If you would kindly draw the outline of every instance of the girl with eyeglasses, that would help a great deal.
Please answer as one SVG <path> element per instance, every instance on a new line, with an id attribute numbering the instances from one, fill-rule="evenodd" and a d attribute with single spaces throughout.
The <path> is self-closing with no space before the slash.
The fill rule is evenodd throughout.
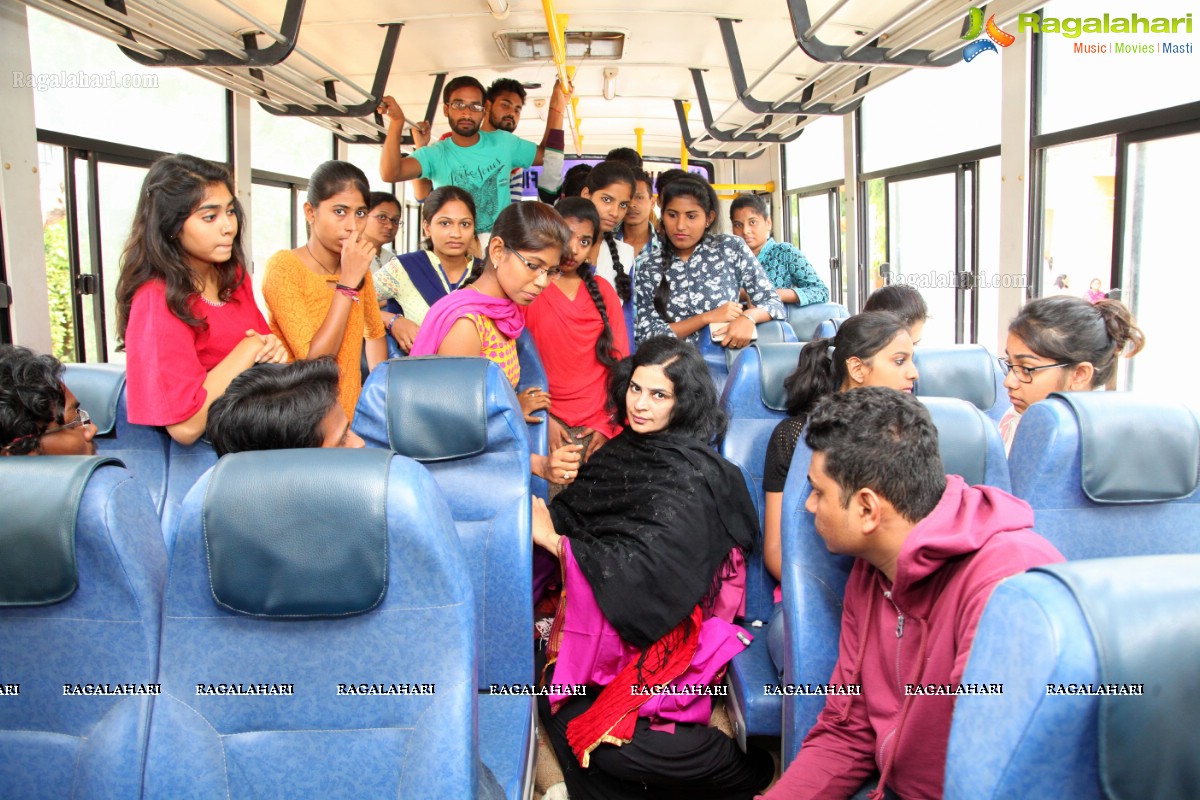
<path id="1" fill-rule="evenodd" d="M 271 326 L 295 359 L 334 355 L 340 369 L 339 401 L 348 419 L 352 420 L 361 388 L 362 374 L 360 364 L 364 349 L 369 369 L 387 358 L 384 326 L 378 308 L 370 267 L 378 247 L 364 234 L 368 213 L 369 185 L 360 168 L 342 161 L 328 161 L 319 166 L 311 177 L 304 211 L 310 234 L 304 246 L 275 253 L 267 262 L 262 288 L 270 313 Z"/>
<path id="2" fill-rule="evenodd" d="M 121 258 L 121 273 L 116 290 L 118 335 L 127 354 L 128 418 L 132 424 L 163 426 L 174 441 L 191 446 L 205 431 L 209 407 L 237 375 L 257 363 L 287 361 L 288 351 L 268 326 L 255 301 L 246 271 L 241 241 L 245 215 L 235 195 L 232 179 L 222 166 L 187 154 L 165 156 L 152 165 L 143 183 L 128 240 Z"/>
<path id="3" fill-rule="evenodd" d="M 445 186 L 431 192 L 422 205 L 421 212 L 424 249 L 394 257 L 374 277 L 386 329 L 405 353 L 410 351 L 420 326 L 432 305 L 459 287 L 479 261 L 471 256 L 471 247 L 475 240 L 475 202 L 469 193 L 457 186 Z"/>
<path id="4" fill-rule="evenodd" d="M 520 379 L 520 368 L 515 341 L 526 327 L 522 307 L 530 305 L 551 282 L 561 277 L 560 263 L 572 237 L 570 228 L 552 208 L 540 203 L 528 202 L 509 205 L 498 214 L 487 246 L 485 260 L 477 263 L 462 287 L 433 304 L 420 327 L 409 355 L 481 356 L 498 364 L 515 389 Z M 549 456 L 531 455 L 531 471 L 553 483 L 571 483 L 578 471 L 580 445 L 570 445 L 557 449 Z M 549 408 L 551 397 L 542 388 L 531 388 L 518 395 L 527 422 L 541 422 L 531 412 Z"/>
<path id="5" fill-rule="evenodd" d="M 57 359 L 49 355 L 39 355 L 24 347 L 0 344 L 0 456 L 43 455 L 95 455 L 96 447 L 93 439 L 97 431 L 86 410 L 80 408 L 75 396 L 62 380 L 64 367 Z"/>
<path id="6" fill-rule="evenodd" d="M 387 192 L 374 191 L 369 194 L 367 223 L 364 229 L 364 236 L 378 248 L 370 268 L 373 276 L 396 255 L 389 245 L 394 246 L 395 240 L 402 226 L 401 210 L 399 202 L 395 195 Z"/>
<path id="7" fill-rule="evenodd" d="M 1134 357 L 1144 347 L 1145 337 L 1126 306 L 1118 300 L 1101 300 L 1093 305 L 1083 298 L 1067 296 L 1037 298 L 1025 305 L 1010 324 L 1004 357 L 998 360 L 1006 373 L 1004 383 L 1013 406 L 1000 420 L 1000 429 L 1006 451 L 1010 451 L 1021 417 L 1030 406 L 1055 392 L 1092 390 L 1113 384 L 1118 356 Z"/>

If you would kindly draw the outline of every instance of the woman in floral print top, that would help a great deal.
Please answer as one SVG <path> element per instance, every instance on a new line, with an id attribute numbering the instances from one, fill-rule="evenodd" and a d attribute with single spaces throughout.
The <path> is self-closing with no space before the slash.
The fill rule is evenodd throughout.
<path id="1" fill-rule="evenodd" d="M 674 335 L 698 344 L 703 327 L 716 323 L 730 323 L 720 344 L 726 347 L 744 347 L 753 339 L 756 323 L 785 318 L 785 310 L 766 274 L 742 239 L 729 235 L 709 233 L 717 218 L 717 197 L 711 186 L 696 176 L 685 176 L 671 182 L 662 190 L 662 257 L 649 260 L 636 271 L 636 338 L 639 342 L 656 335 Z M 743 289 L 753 305 L 744 311 L 738 299 Z"/>

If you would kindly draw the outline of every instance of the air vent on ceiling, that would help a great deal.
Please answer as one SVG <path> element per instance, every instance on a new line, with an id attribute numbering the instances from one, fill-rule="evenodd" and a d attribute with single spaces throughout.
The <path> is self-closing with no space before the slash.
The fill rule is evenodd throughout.
<path id="1" fill-rule="evenodd" d="M 573 61 L 590 59 L 605 60 L 616 60 L 622 57 L 626 33 L 617 31 L 566 31 L 566 58 Z M 524 30 L 520 31 L 503 31 L 495 34 L 495 39 L 501 50 L 508 59 L 516 62 L 549 61 L 553 59 L 549 36 L 545 30 Z"/>

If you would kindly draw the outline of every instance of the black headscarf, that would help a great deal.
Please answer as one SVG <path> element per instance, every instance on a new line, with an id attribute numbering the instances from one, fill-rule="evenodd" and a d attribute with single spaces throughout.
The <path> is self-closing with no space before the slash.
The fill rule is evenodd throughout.
<path id="1" fill-rule="evenodd" d="M 750 550 L 759 522 L 741 471 L 694 437 L 669 432 L 641 435 L 627 429 L 591 456 L 575 482 L 555 498 L 550 508 L 556 531 L 570 539 L 572 551 L 606 618 L 628 644 L 644 649 L 671 631 L 708 595 L 719 570 L 734 547 Z"/>

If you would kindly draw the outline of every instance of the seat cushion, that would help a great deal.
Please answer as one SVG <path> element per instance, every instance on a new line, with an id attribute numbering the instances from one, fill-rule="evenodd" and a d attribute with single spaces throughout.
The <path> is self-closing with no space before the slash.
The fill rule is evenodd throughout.
<path id="1" fill-rule="evenodd" d="M 740 744 L 744 746 L 746 736 L 779 736 L 781 732 L 783 705 L 783 697 L 776 693 L 768 694 L 766 687 L 778 685 L 778 674 L 769 654 L 767 643 L 768 626 L 764 623 L 763 627 L 743 626 L 753 638 L 751 645 L 733 658 L 729 665 L 728 676 L 730 713 L 734 720 L 736 734 Z"/>
<path id="2" fill-rule="evenodd" d="M 526 785 L 533 777 L 532 759 L 536 751 L 533 732 L 535 698 L 521 695 L 493 695 L 485 693 L 479 696 L 478 710 L 480 759 L 493 773 L 509 800 L 519 800 L 526 796 Z"/>

